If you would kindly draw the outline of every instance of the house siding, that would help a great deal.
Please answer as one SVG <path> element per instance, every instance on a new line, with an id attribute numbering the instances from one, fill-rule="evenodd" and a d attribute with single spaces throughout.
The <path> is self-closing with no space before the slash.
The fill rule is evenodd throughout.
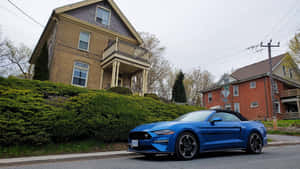
<path id="1" fill-rule="evenodd" d="M 118 15 L 113 9 L 109 3 L 105 1 L 83 7 L 66 12 L 66 14 L 70 15 L 74 17 L 87 22 L 110 30 L 121 34 L 134 39 L 134 37 L 132 34 Z M 101 6 L 111 10 L 111 14 L 110 21 L 110 25 L 107 26 L 102 24 L 95 21 L 96 11 L 97 6 Z"/>
<path id="2" fill-rule="evenodd" d="M 271 102 L 270 81 L 268 77 L 264 77 L 257 79 L 253 80 L 244 82 L 239 84 L 230 85 L 230 93 L 228 97 L 228 102 L 226 103 L 231 105 L 231 109 L 234 110 L 234 103 L 240 103 L 240 113 L 248 119 L 251 120 L 264 120 L 272 118 L 272 111 L 271 113 L 272 108 Z M 212 91 L 204 93 L 204 102 L 206 108 L 209 108 L 220 105 L 223 109 L 225 104 L 223 101 L 223 97 L 221 93 L 222 89 L 217 89 Z M 276 115 L 280 118 L 284 112 L 284 105 L 280 101 L 280 92 L 285 90 L 283 83 L 275 80 L 278 85 L 278 90 L 279 92 L 275 94 L 275 100 L 279 101 L 280 105 L 280 113 Z M 239 87 L 239 96 L 233 96 L 233 86 L 235 85 Z M 213 98 L 212 102 L 208 103 L 208 93 L 212 93 Z M 250 88 L 250 82 L 256 81 L 256 88 Z M 252 108 L 250 106 L 252 102 L 258 102 L 258 107 Z"/>
<path id="3" fill-rule="evenodd" d="M 94 89 L 100 89 L 100 70 L 101 68 L 100 63 L 102 56 L 103 51 L 106 47 L 109 40 L 113 40 L 114 38 L 104 34 L 105 33 L 97 32 L 87 27 L 84 27 L 72 22 L 68 21 L 61 17 L 59 20 L 57 27 L 55 48 L 54 49 L 54 53 L 50 70 L 50 81 L 63 83 L 68 84 L 72 84 L 72 78 L 74 62 L 79 61 L 89 64 L 89 71 L 88 75 L 87 88 Z M 78 45 L 79 35 L 81 31 L 85 31 L 90 32 L 89 52 L 79 50 Z"/>

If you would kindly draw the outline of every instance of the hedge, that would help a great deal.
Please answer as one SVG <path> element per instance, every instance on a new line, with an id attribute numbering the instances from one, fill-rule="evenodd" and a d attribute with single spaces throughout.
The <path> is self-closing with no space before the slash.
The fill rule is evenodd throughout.
<path id="1" fill-rule="evenodd" d="M 97 90 L 91 90 L 60 84 L 30 80 L 24 80 L 13 78 L 0 78 L 0 145 L 3 146 L 23 144 L 38 145 L 50 143 L 54 142 L 57 143 L 90 138 L 96 138 L 104 142 L 121 141 L 126 141 L 129 130 L 140 124 L 158 121 L 164 121 L 173 119 L 184 113 L 201 109 L 200 107 L 184 106 L 164 103 L 149 97 L 130 96 Z"/>

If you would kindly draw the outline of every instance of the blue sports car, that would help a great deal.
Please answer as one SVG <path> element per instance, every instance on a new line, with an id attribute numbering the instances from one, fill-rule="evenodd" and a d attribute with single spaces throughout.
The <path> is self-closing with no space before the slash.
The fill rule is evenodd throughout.
<path id="1" fill-rule="evenodd" d="M 227 149 L 240 149 L 248 151 L 246 152 L 257 154 L 262 152 L 263 146 L 267 144 L 266 129 L 262 123 L 254 121 L 249 121 L 239 113 L 226 110 L 206 110 L 202 111 L 199 111 L 188 113 L 172 121 L 154 123 L 141 125 L 130 131 L 129 136 L 129 151 L 143 154 L 147 156 L 152 156 L 156 154 L 167 154 L 176 155 L 178 159 L 187 160 L 192 159 L 200 152 L 224 150 Z"/>

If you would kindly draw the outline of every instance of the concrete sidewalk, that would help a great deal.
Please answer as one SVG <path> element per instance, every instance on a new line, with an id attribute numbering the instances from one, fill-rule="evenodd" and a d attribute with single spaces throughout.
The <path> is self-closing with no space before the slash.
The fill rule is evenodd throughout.
<path id="1" fill-rule="evenodd" d="M 101 158 L 116 157 L 134 155 L 136 154 L 125 151 L 109 151 L 111 152 L 106 152 L 86 153 L 72 154 L 56 155 L 40 156 L 28 157 L 14 158 L 0 159 L 0 166 L 14 165 L 21 164 L 26 164 L 35 163 L 46 162 L 65 161 L 70 160 L 68 161 L 75 160 L 84 159 Z M 272 142 L 268 143 L 267 147 L 268 146 L 274 146 L 293 145 L 300 144 L 300 137 L 298 136 L 273 135 L 268 135 L 268 138 L 272 139 Z"/>
<path id="2" fill-rule="evenodd" d="M 118 157 L 123 156 L 134 155 L 134 153 L 131 153 L 127 151 L 111 151 L 110 152 L 106 152 L 86 153 L 70 154 L 56 155 L 38 156 L 28 157 L 12 158 L 0 159 L 0 166 L 14 165 L 19 164 L 36 163 L 43 162 L 47 162 L 64 161 L 71 160 L 86 159 L 99 158 Z"/>
<path id="3" fill-rule="evenodd" d="M 291 145 L 300 144 L 300 136 L 294 136 L 280 135 L 270 134 L 269 133 L 268 138 L 272 140 L 272 142 L 268 143 L 267 147 L 268 146 L 276 146 L 287 145 Z"/>

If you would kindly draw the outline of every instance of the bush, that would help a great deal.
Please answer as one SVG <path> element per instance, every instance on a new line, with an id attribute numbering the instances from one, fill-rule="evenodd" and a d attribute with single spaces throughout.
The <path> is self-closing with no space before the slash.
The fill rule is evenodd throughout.
<path id="1" fill-rule="evenodd" d="M 185 113 L 201 109 L 200 107 L 188 106 L 183 105 L 167 104 L 148 97 L 144 97 L 123 95 L 105 91 L 94 91 L 60 84 L 56 84 L 49 82 L 34 81 L 11 78 L 0 78 L 0 145 L 5 146 L 22 144 L 35 145 L 47 144 L 53 142 L 58 143 L 91 138 L 95 138 L 101 141 L 107 142 L 118 141 L 126 141 L 130 130 L 136 126 L 145 123 L 171 120 Z"/>
<path id="2" fill-rule="evenodd" d="M 108 90 L 108 91 L 120 94 L 127 95 L 132 95 L 132 93 L 131 89 L 123 87 L 114 87 L 109 89 Z"/>
<path id="3" fill-rule="evenodd" d="M 155 99 L 156 100 L 160 100 L 160 99 L 156 94 L 152 93 L 145 93 L 144 95 L 145 97 L 149 97 Z"/>

